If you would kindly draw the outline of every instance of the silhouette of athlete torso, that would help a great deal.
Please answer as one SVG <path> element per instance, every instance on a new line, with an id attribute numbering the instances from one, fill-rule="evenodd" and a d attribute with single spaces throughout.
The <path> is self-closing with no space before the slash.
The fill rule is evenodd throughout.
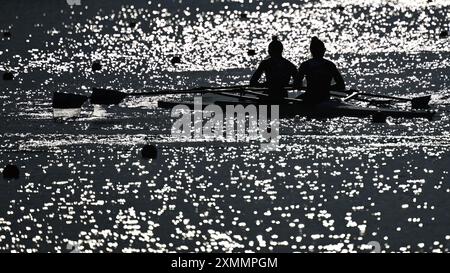
<path id="1" fill-rule="evenodd" d="M 262 85 L 268 88 L 268 94 L 270 100 L 279 100 L 283 98 L 288 96 L 287 92 L 284 87 L 288 86 L 293 78 L 295 83 L 299 81 L 298 72 L 294 64 L 288 60 L 280 56 L 281 57 L 271 57 L 267 59 L 262 61 L 250 80 L 250 86 L 260 86 Z M 257 83 L 263 74 L 265 74 L 266 82 L 262 84 Z"/>
<path id="2" fill-rule="evenodd" d="M 299 71 L 300 81 L 302 81 L 305 76 L 307 83 L 306 92 L 301 98 L 307 101 L 316 102 L 320 102 L 325 101 L 330 99 L 330 90 L 341 90 L 345 89 L 345 84 L 343 79 L 340 73 L 334 63 L 321 57 L 316 57 L 304 62 L 300 66 Z M 332 86 L 332 80 L 336 83 Z"/>

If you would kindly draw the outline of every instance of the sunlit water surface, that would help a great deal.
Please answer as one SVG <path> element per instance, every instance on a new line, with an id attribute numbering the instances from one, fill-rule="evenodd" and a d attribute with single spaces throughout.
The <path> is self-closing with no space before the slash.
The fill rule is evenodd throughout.
<path id="1" fill-rule="evenodd" d="M 62 1 L 8 1 L 1 10 L 0 29 L 13 34 L 0 40 L 0 70 L 14 72 L 14 81 L 0 81 L 0 141 L 0 168 L 11 162 L 21 167 L 21 179 L 0 181 L 0 251 L 70 251 L 76 243 L 80 251 L 179 252 L 280 252 L 371 251 L 370 242 L 378 242 L 382 251 L 448 251 L 450 246 L 450 187 L 449 183 L 450 143 L 448 104 L 450 100 L 450 39 L 438 37 L 442 31 L 449 28 L 450 4 L 446 1 L 297 1 L 275 4 L 265 1 L 212 3 L 204 1 L 159 4 L 152 1 L 112 1 L 82 1 L 82 6 L 69 7 Z M 307 59 L 309 38 L 315 34 L 326 42 L 327 56 L 339 66 L 348 86 L 372 92 L 410 97 L 432 93 L 432 108 L 439 112 L 436 120 L 390 120 L 385 124 L 375 124 L 366 119 L 340 118 L 325 120 L 288 119 L 282 121 L 280 144 L 276 152 L 261 152 L 259 142 L 177 141 L 170 136 L 171 120 L 168 110 L 156 108 L 158 97 L 130 98 L 105 110 L 85 104 L 79 119 L 55 122 L 52 117 L 51 98 L 54 91 L 89 95 L 91 87 L 109 87 L 129 91 L 245 84 L 259 61 L 267 56 L 265 49 L 272 35 L 278 35 L 285 45 L 285 56 L 297 64 Z M 157 160 L 141 160 L 140 150 L 145 143 L 156 144 L 159 153 Z M 93 61 L 101 61 L 102 71 L 91 71 Z M 170 61 L 175 56 L 181 57 L 181 64 L 172 65 Z M 247 50 L 255 50 L 256 56 L 250 56 Z"/>

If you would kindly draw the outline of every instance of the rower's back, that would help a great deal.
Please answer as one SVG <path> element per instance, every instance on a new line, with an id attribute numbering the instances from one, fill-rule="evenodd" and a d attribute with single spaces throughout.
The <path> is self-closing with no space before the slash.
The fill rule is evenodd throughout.
<path id="1" fill-rule="evenodd" d="M 280 41 L 279 42 L 275 36 L 269 46 L 269 58 L 262 61 L 253 75 L 250 81 L 250 86 L 263 86 L 268 88 L 269 100 L 282 100 L 283 98 L 288 96 L 286 88 L 290 83 L 293 78 L 294 84 L 299 82 L 298 73 L 295 65 L 288 60 L 282 57 L 283 46 Z M 263 73 L 265 74 L 266 82 L 262 84 L 258 83 Z"/>
<path id="2" fill-rule="evenodd" d="M 269 96 L 287 97 L 287 91 L 283 88 L 290 84 L 291 79 L 296 77 L 298 72 L 296 67 L 293 63 L 286 59 L 280 56 L 275 57 L 271 57 L 262 61 L 257 71 L 259 70 L 265 74 L 266 79 L 266 83 L 269 92 Z M 255 77 L 252 77 L 251 84 L 256 85 Z M 259 73 L 255 73 L 256 77 Z"/>
<path id="3" fill-rule="evenodd" d="M 311 43 L 311 47 L 310 47 L 313 58 L 306 61 L 301 64 L 299 70 L 300 79 L 306 78 L 307 85 L 305 94 L 302 98 L 305 100 L 313 102 L 320 102 L 330 100 L 330 90 L 345 90 L 345 83 L 339 71 L 334 63 L 324 58 L 325 48 L 324 44 L 316 37 L 313 37 Z M 334 81 L 334 86 L 332 83 Z"/>

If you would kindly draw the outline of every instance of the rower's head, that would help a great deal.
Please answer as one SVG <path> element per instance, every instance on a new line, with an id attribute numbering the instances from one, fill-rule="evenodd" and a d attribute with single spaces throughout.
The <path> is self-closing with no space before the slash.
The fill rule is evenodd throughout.
<path id="1" fill-rule="evenodd" d="M 321 58 L 324 56 L 326 49 L 324 43 L 316 37 L 313 37 L 311 40 L 310 46 L 310 50 L 313 57 Z"/>
<path id="2" fill-rule="evenodd" d="M 268 51 L 270 56 L 273 57 L 281 57 L 282 55 L 283 50 L 283 46 L 281 42 L 278 40 L 277 36 L 273 36 L 272 39 L 271 43 L 269 44 Z"/>

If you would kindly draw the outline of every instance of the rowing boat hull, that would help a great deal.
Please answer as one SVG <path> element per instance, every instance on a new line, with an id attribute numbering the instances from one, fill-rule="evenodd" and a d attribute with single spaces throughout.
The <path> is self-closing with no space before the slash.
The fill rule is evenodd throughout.
<path id="1" fill-rule="evenodd" d="M 290 118 L 298 116 L 302 117 L 319 118 L 329 118 L 346 116 L 351 117 L 360 117 L 358 118 L 372 117 L 415 118 L 425 118 L 429 120 L 433 119 L 435 112 L 429 111 L 408 111 L 383 108 L 369 108 L 356 106 L 346 103 L 335 101 L 315 105 L 311 105 L 300 103 L 287 103 L 279 105 L 280 114 L 280 118 Z M 158 101 L 158 107 L 167 109 L 171 109 L 177 105 L 185 105 L 192 110 L 194 109 L 194 103 L 190 101 L 186 102 L 160 100 L 162 101 Z M 244 107 L 249 104 L 256 105 L 254 101 L 247 100 L 241 101 L 228 101 L 214 101 L 213 103 L 225 110 L 225 105 L 243 105 Z M 211 103 L 202 103 L 202 109 Z"/>

